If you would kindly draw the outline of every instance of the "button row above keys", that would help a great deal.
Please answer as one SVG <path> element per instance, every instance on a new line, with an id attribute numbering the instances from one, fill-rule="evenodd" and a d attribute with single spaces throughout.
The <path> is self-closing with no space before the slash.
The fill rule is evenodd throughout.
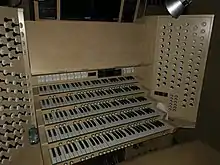
<path id="1" fill-rule="evenodd" d="M 38 87 L 39 94 L 48 94 L 64 92 L 78 90 L 84 89 L 93 88 L 97 86 L 103 86 L 115 84 L 120 83 L 130 82 L 135 80 L 136 79 L 132 76 L 124 76 L 126 77 L 109 78 L 93 80 L 88 80 L 79 82 L 75 82 L 62 84 L 57 84 L 53 85 L 43 86 Z"/>

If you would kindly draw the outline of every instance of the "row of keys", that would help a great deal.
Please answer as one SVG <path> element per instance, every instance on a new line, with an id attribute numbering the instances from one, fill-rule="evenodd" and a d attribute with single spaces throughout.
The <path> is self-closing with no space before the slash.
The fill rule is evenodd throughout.
<path id="1" fill-rule="evenodd" d="M 146 97 L 142 96 L 137 96 L 135 97 L 134 96 L 130 97 L 117 99 L 112 99 L 102 102 L 93 103 L 84 105 L 83 106 L 75 107 L 67 109 L 63 109 L 53 110 L 50 112 L 44 114 L 43 116 L 45 125 L 52 124 L 69 120 L 80 118 L 93 115 L 104 113 L 117 110 L 118 109 L 128 108 L 130 107 L 143 105 L 148 103 L 148 99 Z"/>
<path id="2" fill-rule="evenodd" d="M 49 143 L 59 141 L 57 140 L 62 140 L 75 137 L 81 135 L 90 133 L 113 127 L 120 125 L 128 124 L 129 123 L 147 119 L 149 118 L 156 117 L 160 115 L 159 113 L 156 113 L 156 111 L 150 108 L 146 107 L 140 108 L 136 107 L 136 108 L 129 110 L 125 110 L 121 112 L 117 112 L 112 114 L 104 115 L 97 117 L 92 117 L 83 121 L 71 122 L 71 124 L 64 124 L 46 129 L 46 133 L 47 137 Z"/>
<path id="3" fill-rule="evenodd" d="M 119 145 L 133 141 L 137 139 L 143 138 L 157 133 L 171 129 L 172 127 L 165 123 L 161 121 L 154 121 L 149 123 L 145 122 L 137 125 L 134 125 L 115 130 L 109 132 L 105 132 L 87 137 L 71 141 L 68 141 L 66 144 L 55 147 L 49 149 L 50 156 L 52 161 L 52 164 L 54 164 L 72 159 L 95 152 L 100 151 L 100 156 L 102 150 L 105 150 L 111 147 Z"/>
<path id="4" fill-rule="evenodd" d="M 92 80 L 81 81 L 69 83 L 52 85 L 44 86 L 37 87 L 40 95 L 57 93 L 73 91 L 85 89 L 101 87 L 106 86 L 119 84 L 124 83 L 128 83 L 135 82 L 135 78 L 132 76 L 123 76 L 125 77 L 120 77 L 108 78 Z"/>
<path id="5" fill-rule="evenodd" d="M 44 99 L 40 101 L 41 108 L 44 109 L 54 108 L 56 107 L 65 106 L 73 104 L 81 103 L 91 101 L 108 98 L 110 97 L 114 97 L 126 95 L 141 93 L 142 91 L 140 87 L 136 85 L 122 85 L 120 86 L 110 87 L 106 87 L 99 89 L 90 90 L 90 91 L 81 92 L 74 94 L 69 94 L 63 97 L 61 96 L 48 97 L 48 99 Z"/>

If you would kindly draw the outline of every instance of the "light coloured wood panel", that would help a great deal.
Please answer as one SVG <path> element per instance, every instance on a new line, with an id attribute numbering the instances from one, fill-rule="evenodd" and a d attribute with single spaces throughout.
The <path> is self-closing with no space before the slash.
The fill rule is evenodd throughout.
<path id="1" fill-rule="evenodd" d="M 30 60 L 32 70 L 32 74 L 41 74 L 58 72 L 69 71 L 75 71 L 88 69 L 107 68 L 119 66 L 130 66 L 149 63 L 149 53 L 147 50 L 147 44 L 146 39 L 150 42 L 155 41 L 146 37 L 145 28 L 146 28 L 144 24 L 132 24 L 128 23 L 124 24 L 120 23 L 96 22 L 63 21 L 38 21 L 34 22 L 26 22 Z"/>

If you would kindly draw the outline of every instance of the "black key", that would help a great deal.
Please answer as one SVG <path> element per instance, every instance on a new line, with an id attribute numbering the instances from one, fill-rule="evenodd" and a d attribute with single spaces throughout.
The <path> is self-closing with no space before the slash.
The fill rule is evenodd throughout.
<path id="1" fill-rule="evenodd" d="M 85 82 L 82 83 L 86 86 L 87 86 L 87 83 Z"/>
<path id="2" fill-rule="evenodd" d="M 140 125 L 141 128 L 145 131 L 147 131 L 146 128 Z"/>
<path id="3" fill-rule="evenodd" d="M 57 111 L 56 110 L 55 114 L 58 119 L 59 117 L 59 115 Z"/>
<path id="4" fill-rule="evenodd" d="M 88 149 L 89 147 L 89 146 L 86 140 L 83 140 L 84 144 Z"/>
<path id="5" fill-rule="evenodd" d="M 86 111 L 91 111 L 91 110 L 88 106 L 84 107 L 88 110 Z"/>
<path id="6" fill-rule="evenodd" d="M 69 103 L 70 100 L 68 96 L 65 96 L 66 99 Z"/>
<path id="7" fill-rule="evenodd" d="M 85 111 L 83 112 L 87 112 L 87 109 L 84 107 L 81 108 Z"/>
<path id="8" fill-rule="evenodd" d="M 110 109 L 112 107 L 110 103 L 107 102 L 106 104 L 109 106 Z"/>
<path id="9" fill-rule="evenodd" d="M 45 100 L 41 100 L 41 101 L 44 107 L 46 105 Z"/>
<path id="10" fill-rule="evenodd" d="M 112 122 L 115 122 L 114 118 L 111 116 L 108 117 L 110 118 Z"/>
<path id="11" fill-rule="evenodd" d="M 81 107 L 78 108 L 81 113 L 84 113 Z"/>
<path id="12" fill-rule="evenodd" d="M 55 137 L 56 135 L 57 137 L 57 134 L 55 130 L 56 129 L 52 129 L 52 131 Z"/>
<path id="13" fill-rule="evenodd" d="M 85 93 L 89 96 L 88 97 L 92 98 L 90 97 L 92 97 L 89 92 Z"/>
<path id="14" fill-rule="evenodd" d="M 81 86 L 82 86 L 81 82 L 78 82 L 78 85 Z"/>
<path id="15" fill-rule="evenodd" d="M 60 85 L 56 85 L 57 89 L 60 90 L 60 88 L 61 90 Z"/>
<path id="16" fill-rule="evenodd" d="M 89 121 L 87 121 L 90 127 L 93 127 L 92 123 Z"/>
<path id="17" fill-rule="evenodd" d="M 119 133 L 121 132 L 115 131 L 115 132 L 120 138 L 124 137 Z"/>
<path id="18" fill-rule="evenodd" d="M 62 97 L 59 97 L 61 102 L 64 103 L 64 101 Z"/>
<path id="19" fill-rule="evenodd" d="M 131 128 L 137 131 L 136 132 L 140 133 L 141 131 L 136 127 Z"/>
<path id="20" fill-rule="evenodd" d="M 99 119 L 101 120 L 103 124 L 106 124 L 106 121 L 102 118 Z"/>
<path id="21" fill-rule="evenodd" d="M 82 130 L 83 128 L 80 123 L 78 123 L 78 127 Z"/>
<path id="22" fill-rule="evenodd" d="M 51 131 L 49 130 L 47 130 L 49 137 L 52 137 Z"/>
<path id="23" fill-rule="evenodd" d="M 56 153 L 54 148 L 51 149 L 53 157 L 56 157 Z"/>
<path id="24" fill-rule="evenodd" d="M 73 125 L 76 131 L 78 131 L 79 130 L 76 124 L 74 122 Z"/>
<path id="25" fill-rule="evenodd" d="M 40 85 L 39 89 L 41 93 L 43 90 L 43 89 Z"/>
<path id="26" fill-rule="evenodd" d="M 129 128 L 127 128 L 132 134 L 136 134 L 135 133 L 133 130 L 134 129 Z"/>
<path id="27" fill-rule="evenodd" d="M 59 115 L 63 118 L 64 117 L 62 112 L 60 111 L 59 110 Z"/>
<path id="28" fill-rule="evenodd" d="M 116 122 L 117 121 L 118 121 L 117 117 L 113 115 L 112 116 Z"/>
<path id="29" fill-rule="evenodd" d="M 89 128 L 88 124 L 86 123 L 88 122 L 83 122 L 86 128 Z"/>
<path id="30" fill-rule="evenodd" d="M 60 102 L 59 98 L 55 98 L 57 103 L 59 104 Z"/>
<path id="31" fill-rule="evenodd" d="M 112 132 L 113 135 L 118 139 L 119 139 L 119 136 L 114 132 Z"/>
<path id="32" fill-rule="evenodd" d="M 96 123 L 92 120 L 91 121 L 94 127 L 95 126 L 96 128 Z"/>
<path id="33" fill-rule="evenodd" d="M 49 86 L 50 90 L 54 90 L 53 89 L 51 85 Z"/>
<path id="34" fill-rule="evenodd" d="M 69 110 L 70 113 L 73 117 L 74 114 L 72 110 L 70 108 Z"/>
<path id="35" fill-rule="evenodd" d="M 62 86 L 65 90 L 66 88 L 65 84 L 62 84 Z"/>
<path id="36" fill-rule="evenodd" d="M 80 140 L 79 143 L 82 149 L 86 149 L 85 148 L 82 142 Z"/>
<path id="37" fill-rule="evenodd" d="M 97 137 L 93 137 L 93 138 L 97 145 L 101 144 L 99 142 L 96 138 Z"/>
<path id="38" fill-rule="evenodd" d="M 68 133 L 67 129 L 64 125 L 63 127 L 65 133 Z"/>
<path id="39" fill-rule="evenodd" d="M 123 114 L 120 115 L 125 119 L 127 119 L 127 117 Z"/>
<path id="40" fill-rule="evenodd" d="M 123 119 L 118 113 L 117 116 L 118 116 L 120 120 L 124 120 Z"/>
<path id="41" fill-rule="evenodd" d="M 72 95 L 69 95 L 69 97 L 73 102 L 73 98 Z"/>
<path id="42" fill-rule="evenodd" d="M 68 116 L 68 115 L 66 111 L 64 109 L 63 113 L 67 118 Z"/>
<path id="43" fill-rule="evenodd" d="M 108 116 L 105 117 L 110 124 L 111 122 L 111 121 Z"/>
<path id="44" fill-rule="evenodd" d="M 114 106 L 117 106 L 117 103 L 116 105 L 114 101 L 110 103 Z"/>
<path id="45" fill-rule="evenodd" d="M 83 98 L 86 98 L 85 94 L 81 93 L 83 94 L 81 94 Z"/>
<path id="46" fill-rule="evenodd" d="M 45 121 L 46 120 L 48 120 L 48 118 L 47 114 L 44 114 Z"/>
<path id="47" fill-rule="evenodd" d="M 83 96 L 80 94 L 78 94 L 79 98 L 82 99 L 83 99 Z"/>
<path id="48" fill-rule="evenodd" d="M 96 119 L 99 124 L 102 125 L 101 121 L 98 119 Z"/>
<path id="49" fill-rule="evenodd" d="M 46 86 L 43 86 L 44 91 L 47 91 Z"/>
<path id="50" fill-rule="evenodd" d="M 95 96 L 91 91 L 90 94 L 93 96 L 91 97 L 95 97 Z"/>
<path id="51" fill-rule="evenodd" d="M 71 145 L 69 144 L 67 144 L 71 152 L 73 152 L 73 149 Z"/>
<path id="52" fill-rule="evenodd" d="M 104 143 L 100 136 L 97 136 L 98 140 L 103 144 Z"/>
<path id="53" fill-rule="evenodd" d="M 96 81 L 100 84 L 101 84 L 101 81 L 99 80 Z"/>
<path id="54" fill-rule="evenodd" d="M 73 142 L 72 141 L 73 148 L 74 146 L 75 151 L 78 151 L 78 149 L 75 143 Z"/>
<path id="55" fill-rule="evenodd" d="M 59 127 L 59 130 L 61 134 L 65 134 L 64 133 L 61 127 Z"/>
<path id="56" fill-rule="evenodd" d="M 125 137 L 126 137 L 126 135 L 123 130 L 119 130 L 120 133 Z"/>
<path id="57" fill-rule="evenodd" d="M 130 135 L 131 135 L 131 132 L 127 129 L 125 129 L 126 132 Z"/>
<path id="58" fill-rule="evenodd" d="M 73 109 L 74 113 L 77 114 L 78 114 L 77 110 L 75 109 Z"/>
<path id="59" fill-rule="evenodd" d="M 59 156 L 61 156 L 61 152 L 59 147 L 56 148 Z"/>
<path id="60" fill-rule="evenodd" d="M 69 84 L 66 84 L 67 88 L 70 88 Z"/>
<path id="61" fill-rule="evenodd" d="M 67 128 L 69 132 L 72 132 L 72 130 L 70 126 L 68 125 L 67 124 Z"/>
<path id="62" fill-rule="evenodd" d="M 110 90 L 106 90 L 107 93 L 110 94 L 112 94 L 108 91 Z"/>
<path id="63" fill-rule="evenodd" d="M 99 96 L 100 96 L 100 93 L 97 91 L 95 91 L 96 95 Z"/>
<path id="64" fill-rule="evenodd" d="M 47 98 L 46 101 L 47 105 L 50 105 L 49 100 Z"/>
<path id="65" fill-rule="evenodd" d="M 97 109 L 92 105 L 91 106 L 93 110 L 95 110 Z"/>
<path id="66" fill-rule="evenodd" d="M 79 98 L 77 94 L 75 96 L 78 101 L 79 99 Z"/>
<path id="67" fill-rule="evenodd" d="M 104 109 L 105 107 L 103 104 L 103 103 L 98 104 Z"/>
<path id="68" fill-rule="evenodd" d="M 95 146 L 95 143 L 92 138 L 89 138 L 89 139 L 93 146 Z"/>
<path id="69" fill-rule="evenodd" d="M 67 155 L 69 152 L 66 145 L 64 145 L 64 149 Z"/>
<path id="70" fill-rule="evenodd" d="M 109 137 L 109 140 L 110 138 L 113 142 L 114 138 L 108 133 L 105 134 Z"/>
<path id="71" fill-rule="evenodd" d="M 109 139 L 104 133 L 103 136 L 106 140 L 108 143 L 109 141 Z"/>
<path id="72" fill-rule="evenodd" d="M 88 85 L 91 85 L 89 81 L 86 81 Z"/>
<path id="73" fill-rule="evenodd" d="M 54 98 L 52 98 L 53 105 L 54 104 L 56 104 L 56 102 Z"/>
<path id="74" fill-rule="evenodd" d="M 139 124 L 138 126 L 136 126 L 142 133 L 144 131 L 140 126 Z"/>
<path id="75" fill-rule="evenodd" d="M 75 86 L 78 87 L 79 87 L 78 83 L 75 83 Z"/>

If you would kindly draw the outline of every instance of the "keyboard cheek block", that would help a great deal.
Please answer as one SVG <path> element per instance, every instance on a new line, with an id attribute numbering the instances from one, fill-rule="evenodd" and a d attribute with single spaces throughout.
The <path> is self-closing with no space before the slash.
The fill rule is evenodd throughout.
<path id="1" fill-rule="evenodd" d="M 104 78 L 64 83 L 38 87 L 39 95 L 40 110 L 42 117 L 43 128 L 45 133 L 46 145 L 46 151 L 49 154 L 51 163 L 53 165 L 73 164 L 79 162 L 98 156 L 128 147 L 155 137 L 161 136 L 172 132 L 173 127 L 163 120 L 165 116 L 165 114 L 154 107 L 154 103 L 151 99 L 147 97 L 148 92 L 142 88 L 134 76 L 120 76 L 118 77 Z"/>

